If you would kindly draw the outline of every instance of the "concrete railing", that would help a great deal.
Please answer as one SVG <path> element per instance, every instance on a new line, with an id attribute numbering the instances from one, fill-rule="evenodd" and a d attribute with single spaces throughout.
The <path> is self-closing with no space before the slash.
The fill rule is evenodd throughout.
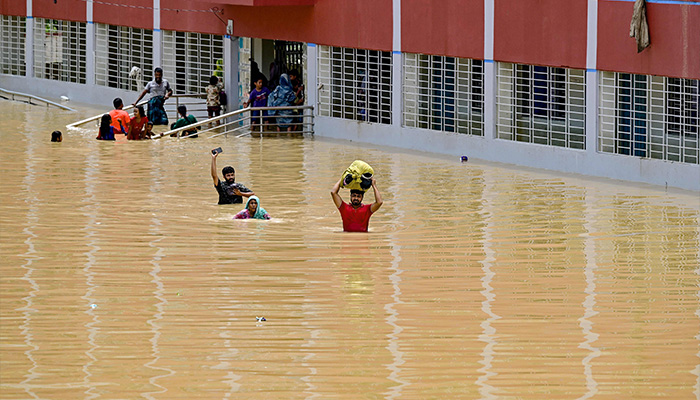
<path id="1" fill-rule="evenodd" d="M 19 101 L 34 105 L 45 105 L 48 107 L 53 106 L 64 110 L 71 111 L 75 112 L 76 110 L 61 104 L 32 95 L 18 92 L 11 91 L 1 88 L 0 89 L 0 97 L 15 101 Z"/>

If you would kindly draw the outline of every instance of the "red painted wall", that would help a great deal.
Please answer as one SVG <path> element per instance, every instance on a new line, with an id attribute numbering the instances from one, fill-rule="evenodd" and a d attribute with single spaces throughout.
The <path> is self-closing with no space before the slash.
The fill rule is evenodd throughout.
<path id="1" fill-rule="evenodd" d="M 438 7 L 433 0 L 403 0 L 401 7 L 402 36 L 401 41 L 402 51 L 412 53 L 434 54 L 479 59 L 483 59 L 484 27 L 484 0 L 441 0 Z"/>
<path id="2" fill-rule="evenodd" d="M 319 0 L 313 8 L 314 14 L 315 29 L 313 33 L 315 39 L 314 43 L 323 44 L 333 44 L 337 46 L 373 49 L 377 50 L 392 51 L 393 26 L 392 5 L 392 0 Z"/>
<path id="3" fill-rule="evenodd" d="M 87 22 L 86 15 L 86 2 L 79 0 L 56 0 L 56 4 L 51 0 L 33 1 L 33 16 L 39 18 L 45 18 L 83 22 Z"/>
<path id="4" fill-rule="evenodd" d="M 166 30 L 170 30 L 196 32 L 222 35 L 226 33 L 226 27 L 225 22 L 221 22 L 211 10 L 212 8 L 223 9 L 222 5 L 218 3 L 211 3 L 204 1 L 174 0 L 161 0 L 161 16 L 160 21 L 161 29 Z M 224 11 L 224 15 L 218 14 L 225 21 L 232 17 L 230 13 L 228 17 Z"/>
<path id="5" fill-rule="evenodd" d="M 690 5 L 647 3 L 647 15 L 650 32 L 651 46 L 637 54 L 635 39 L 629 37 L 630 22 L 633 10 L 633 2 L 607 1 L 602 0 L 599 5 L 597 69 L 602 70 L 677 77 L 692 79 L 700 79 L 700 5 Z"/>
<path id="6" fill-rule="evenodd" d="M 153 29 L 153 0 L 119 0 L 117 5 L 111 5 L 95 2 L 93 4 L 93 18 L 94 22 L 114 25 L 129 26 L 145 29 Z"/>
<path id="7" fill-rule="evenodd" d="M 391 51 L 392 47 L 392 0 L 318 0 L 315 6 L 283 7 L 245 7 L 229 6 L 224 9 L 224 19 L 232 18 L 234 22 L 234 34 L 238 36 L 299 41 L 347 47 L 362 48 Z"/>
<path id="8" fill-rule="evenodd" d="M 27 16 L 26 9 L 26 1 L 20 1 L 0 0 L 0 14 L 4 15 L 13 16 Z"/>
<path id="9" fill-rule="evenodd" d="M 587 17 L 587 0 L 496 0 L 495 6 L 494 59 L 498 61 L 554 66 L 562 66 L 582 69 L 586 67 Z"/>

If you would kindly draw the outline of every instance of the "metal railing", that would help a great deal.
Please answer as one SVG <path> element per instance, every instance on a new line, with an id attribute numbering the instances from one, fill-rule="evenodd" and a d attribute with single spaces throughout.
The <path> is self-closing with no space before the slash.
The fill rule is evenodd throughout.
<path id="1" fill-rule="evenodd" d="M 42 103 L 48 107 L 53 106 L 64 110 L 71 111 L 77 111 L 73 109 L 64 105 L 47 100 L 36 96 L 18 92 L 11 91 L 1 88 L 0 89 L 0 97 L 6 98 L 10 100 L 23 102 L 34 105 L 41 105 L 36 103 Z"/>
<path id="2" fill-rule="evenodd" d="M 105 112 L 97 115 L 81 120 L 74 122 L 70 124 L 66 125 L 66 128 L 73 129 L 90 122 L 97 121 L 105 114 L 109 113 L 109 111 Z M 128 105 L 122 108 L 125 112 L 134 108 L 134 106 L 132 105 Z M 143 105 L 147 103 L 146 101 L 141 101 L 136 105 Z"/>
<path id="3" fill-rule="evenodd" d="M 199 122 L 175 129 L 153 135 L 151 139 L 159 139 L 165 137 L 187 138 L 202 137 L 212 138 L 224 135 L 233 135 L 240 137 L 254 133 L 267 134 L 275 133 L 314 134 L 314 121 L 313 106 L 290 106 L 288 107 L 267 107 L 253 108 L 249 107 L 233 111 L 210 119 L 206 119 Z M 253 115 L 254 112 L 272 111 L 291 110 L 298 114 L 286 115 Z"/>
<path id="4" fill-rule="evenodd" d="M 170 103 L 166 103 L 165 108 L 169 118 L 174 117 L 174 120 L 177 120 L 177 107 L 180 105 L 184 105 L 188 106 L 188 113 L 196 113 L 200 115 L 206 115 L 206 103 L 201 101 L 191 101 L 194 99 L 205 99 L 206 95 L 194 94 L 177 94 L 171 96 L 175 101 L 174 106 Z M 93 121 L 99 121 L 102 115 L 109 112 L 109 109 L 103 113 L 81 120 L 72 123 L 66 126 L 68 129 L 75 128 Z M 130 104 L 124 106 L 122 110 L 127 111 L 131 110 L 135 107 Z M 142 100 L 136 105 L 142 106 L 147 104 L 147 100 Z M 203 109 L 204 114 L 200 113 Z"/>

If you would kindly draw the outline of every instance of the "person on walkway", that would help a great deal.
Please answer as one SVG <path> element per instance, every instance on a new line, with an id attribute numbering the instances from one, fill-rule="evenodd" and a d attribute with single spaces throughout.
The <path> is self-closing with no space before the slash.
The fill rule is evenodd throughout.
<path id="1" fill-rule="evenodd" d="M 115 140 L 115 130 L 112 124 L 112 119 L 109 114 L 104 114 L 101 118 L 101 122 L 98 133 L 97 140 L 111 140 L 111 141 Z"/>
<path id="2" fill-rule="evenodd" d="M 128 113 L 123 110 L 123 103 L 122 99 L 117 97 L 113 101 L 114 109 L 109 112 L 112 121 L 112 125 L 117 133 L 128 135 L 130 123 L 130 117 Z"/>
<path id="3" fill-rule="evenodd" d="M 264 80 L 262 75 L 259 75 L 255 83 L 255 89 L 250 92 L 249 99 L 242 105 L 247 108 L 252 102 L 252 107 L 268 107 L 268 98 L 270 94 L 270 90 L 266 87 L 264 87 Z M 251 125 L 253 130 L 263 130 L 263 125 L 267 120 L 268 113 L 267 110 L 253 110 L 251 113 Z"/>
<path id="4" fill-rule="evenodd" d="M 212 75 L 209 80 L 209 84 L 206 89 L 206 99 L 208 118 L 212 118 L 215 116 L 219 116 L 221 112 L 221 93 L 223 90 L 223 86 L 217 76 Z"/>
<path id="5" fill-rule="evenodd" d="M 271 218 L 265 209 L 260 206 L 259 198 L 253 195 L 249 197 L 246 203 L 246 208 L 241 211 L 234 216 L 234 219 L 261 219 L 268 220 Z"/>
<path id="6" fill-rule="evenodd" d="M 219 195 L 218 205 L 227 204 L 243 203 L 242 198 L 244 197 L 248 198 L 255 195 L 253 191 L 249 189 L 242 184 L 235 182 L 235 169 L 231 166 L 227 166 L 222 169 L 222 173 L 224 178 L 223 182 L 219 179 L 217 174 L 216 159 L 219 153 L 212 153 L 211 170 L 211 177 L 212 175 L 214 185 Z"/>
<path id="7" fill-rule="evenodd" d="M 347 232 L 367 232 L 370 217 L 381 207 L 383 201 L 376 185 L 376 180 L 373 176 L 371 186 L 374 193 L 375 202 L 371 204 L 361 204 L 365 193 L 360 190 L 354 189 L 350 191 L 350 204 L 345 203 L 338 194 L 342 182 L 342 178 L 335 184 L 331 192 L 333 200 L 340 213 L 343 223 L 343 230 Z"/>
<path id="8" fill-rule="evenodd" d="M 298 70 L 292 69 L 289 73 L 289 77 L 296 97 L 293 103 L 295 105 L 303 105 L 305 101 L 304 85 L 301 80 Z M 303 131 L 303 117 L 299 116 L 303 114 L 303 110 L 296 109 L 292 111 L 294 116 L 293 121 L 294 126 L 293 126 L 292 130 L 297 131 Z"/>
<path id="9" fill-rule="evenodd" d="M 268 101 L 268 107 L 288 107 L 293 105 L 296 98 L 292 85 L 287 74 L 282 74 L 280 77 L 279 84 L 270 95 Z M 270 119 L 277 124 L 277 131 L 285 130 L 290 131 L 293 129 L 292 123 L 293 119 L 292 114 L 293 112 L 290 108 L 285 110 L 270 110 L 269 114 L 278 116 Z"/>
<path id="10" fill-rule="evenodd" d="M 173 94 L 173 92 L 167 80 L 163 79 L 163 71 L 160 67 L 154 68 L 154 80 L 149 82 L 146 86 L 144 90 L 133 104 L 135 106 L 148 93 L 152 94 L 148 102 L 148 106 L 147 119 L 157 125 L 168 125 L 168 120 L 164 105 L 165 101 Z"/>
<path id="11" fill-rule="evenodd" d="M 134 115 L 131 119 L 129 130 L 127 137 L 128 140 L 140 140 L 144 139 L 145 133 L 145 127 L 149 122 L 145 114 L 143 106 L 137 106 L 134 110 Z"/>
<path id="12" fill-rule="evenodd" d="M 177 107 L 178 114 L 182 117 L 175 122 L 171 125 L 170 129 L 172 130 L 188 126 L 197 123 L 196 118 L 191 114 L 187 115 L 187 109 L 185 105 L 181 105 Z M 198 137 L 197 130 L 201 128 L 199 127 L 195 128 L 187 129 L 182 132 L 181 136 Z M 170 135 L 175 137 L 175 134 Z"/>

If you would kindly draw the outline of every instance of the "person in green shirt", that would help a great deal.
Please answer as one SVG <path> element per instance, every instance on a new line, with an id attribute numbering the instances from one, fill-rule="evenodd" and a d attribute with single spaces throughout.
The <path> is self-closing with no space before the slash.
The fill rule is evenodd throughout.
<path id="1" fill-rule="evenodd" d="M 188 126 L 196 123 L 197 121 L 195 117 L 191 114 L 187 116 L 187 109 L 185 105 L 180 105 L 177 109 L 178 113 L 180 117 L 177 121 L 170 125 L 172 130 Z M 198 127 L 189 129 L 183 131 L 181 136 L 197 137 L 197 130 L 202 128 Z M 171 136 L 176 136 L 176 134 L 172 134 Z"/>

